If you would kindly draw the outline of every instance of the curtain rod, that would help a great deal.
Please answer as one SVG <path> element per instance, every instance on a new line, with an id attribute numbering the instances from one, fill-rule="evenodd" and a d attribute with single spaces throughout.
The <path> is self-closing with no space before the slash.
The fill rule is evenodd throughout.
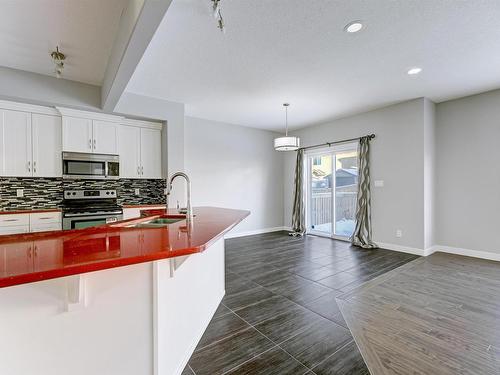
<path id="1" fill-rule="evenodd" d="M 321 147 L 325 146 L 330 147 L 335 144 L 344 143 L 358 140 L 363 137 L 355 137 L 357 138 L 353 138 L 339 141 L 331 142 L 327 142 L 322 144 L 318 144 L 310 146 L 298 148 L 304 150 Z M 373 133 L 366 136 L 369 137 L 369 140 L 375 138 L 375 134 L 374 135 Z"/>

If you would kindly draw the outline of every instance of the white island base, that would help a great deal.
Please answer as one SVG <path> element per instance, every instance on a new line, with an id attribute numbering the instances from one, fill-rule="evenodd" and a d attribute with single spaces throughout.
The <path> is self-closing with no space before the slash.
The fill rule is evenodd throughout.
<path id="1" fill-rule="evenodd" d="M 0 289 L 0 374 L 23 375 L 136 375 L 140 374 L 167 375 L 180 375 L 224 295 L 224 239 L 220 238 L 203 252 L 180 258 L 174 258 L 39 282 Z M 68 294 L 75 296 L 75 285 L 80 287 L 81 298 L 74 304 L 68 304 Z"/>

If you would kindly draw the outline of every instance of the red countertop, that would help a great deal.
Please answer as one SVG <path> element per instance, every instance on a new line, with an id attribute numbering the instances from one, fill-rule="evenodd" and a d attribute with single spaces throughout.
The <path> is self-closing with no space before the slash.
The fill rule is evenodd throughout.
<path id="1" fill-rule="evenodd" d="M 159 228 L 142 228 L 126 227 L 126 225 L 147 221 L 159 215 L 154 215 L 144 218 L 127 220 L 117 223 L 79 230 L 57 231 L 0 236 L 0 288 L 72 275 L 181 256 L 202 252 L 213 243 L 249 215 L 249 211 L 218 208 L 214 207 L 194 207 L 195 218 L 189 227 L 184 220 Z M 176 215 L 173 210 L 168 215 Z"/>

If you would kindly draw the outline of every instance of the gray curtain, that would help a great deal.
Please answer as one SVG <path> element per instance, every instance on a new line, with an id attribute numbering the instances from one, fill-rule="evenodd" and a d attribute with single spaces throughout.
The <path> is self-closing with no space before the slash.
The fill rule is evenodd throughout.
<path id="1" fill-rule="evenodd" d="M 303 166 L 304 150 L 300 148 L 297 152 L 296 166 L 295 170 L 294 189 L 294 198 L 292 218 L 292 231 L 289 235 L 298 236 L 302 236 L 305 232 L 305 212 L 303 192 Z"/>
<path id="2" fill-rule="evenodd" d="M 369 135 L 364 137 L 360 138 L 358 149 L 358 192 L 356 213 L 355 217 L 356 221 L 355 229 L 351 238 L 351 244 L 364 248 L 376 248 L 378 247 L 372 240 L 371 209 L 370 173 L 370 164 L 369 153 L 370 139 Z"/>

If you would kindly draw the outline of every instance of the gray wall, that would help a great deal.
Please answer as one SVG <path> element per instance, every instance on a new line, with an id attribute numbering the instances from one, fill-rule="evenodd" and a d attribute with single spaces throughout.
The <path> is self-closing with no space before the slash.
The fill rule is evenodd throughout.
<path id="1" fill-rule="evenodd" d="M 438 104 L 436 109 L 437 131 L 437 244 L 446 246 L 500 253 L 500 237 L 498 236 L 500 221 L 498 214 L 500 210 L 500 149 L 499 145 L 500 135 L 500 90 L 490 92 Z"/>
<path id="2" fill-rule="evenodd" d="M 283 155 L 274 151 L 273 146 L 273 138 L 277 135 L 271 132 L 194 118 L 185 117 L 185 167 L 192 180 L 192 199 L 195 206 L 207 205 L 250 210 L 251 214 L 234 231 L 241 232 L 283 226 Z"/>
<path id="3" fill-rule="evenodd" d="M 356 137 L 372 133 L 376 133 L 376 138 L 372 141 L 371 154 L 372 198 L 372 215 L 374 239 L 379 242 L 420 249 L 424 247 L 424 99 L 417 99 L 399 104 L 304 129 L 295 132 L 300 138 L 303 146 Z M 291 225 L 293 182 L 293 175 L 295 160 L 295 153 L 286 153 L 284 169 L 284 200 L 285 225 Z M 373 185 L 373 180 L 384 180 L 384 187 L 376 189 Z M 396 238 L 395 233 L 398 228 L 403 231 L 403 238 Z"/>
<path id="4" fill-rule="evenodd" d="M 435 104 L 428 99 L 424 99 L 424 150 L 424 207 L 424 249 L 429 249 L 436 244 L 436 224 L 435 220 L 436 184 L 436 135 Z"/>
<path id="5" fill-rule="evenodd" d="M 38 74 L 4 67 L 0 67 L 0 98 L 4 99 L 51 106 L 58 105 L 96 111 L 100 111 L 100 87 Z"/>

